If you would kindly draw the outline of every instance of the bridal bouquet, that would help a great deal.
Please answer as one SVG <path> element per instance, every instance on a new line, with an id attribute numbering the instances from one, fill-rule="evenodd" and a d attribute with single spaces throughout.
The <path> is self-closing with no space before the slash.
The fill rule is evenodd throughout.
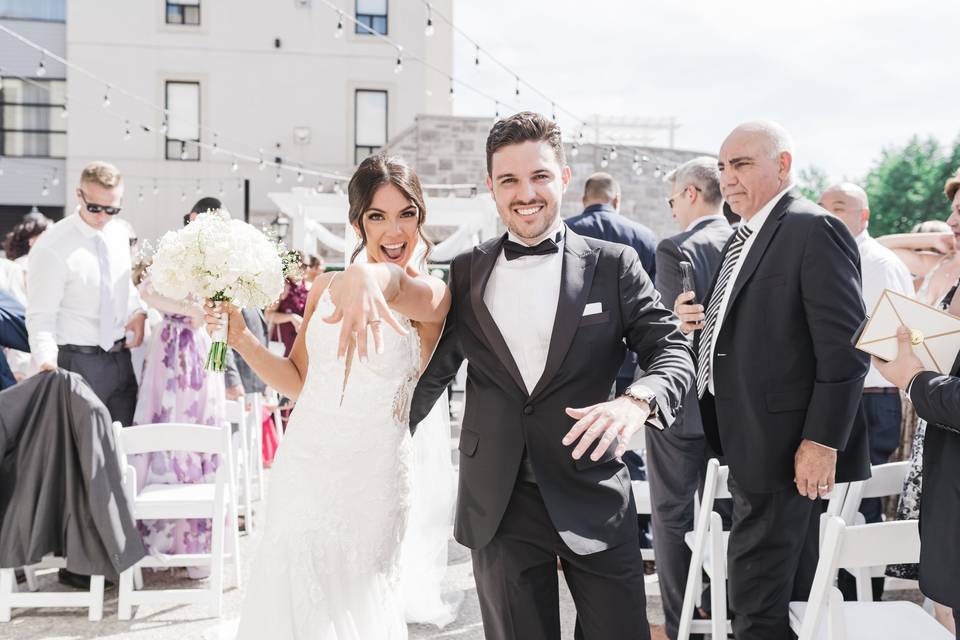
<path id="1" fill-rule="evenodd" d="M 220 302 L 229 302 L 240 307 L 267 307 L 278 299 L 284 288 L 284 279 L 300 267 L 295 253 L 286 251 L 282 243 L 242 221 L 231 219 L 225 210 L 211 210 L 201 214 L 192 222 L 180 230 L 168 232 L 161 238 L 149 270 L 152 285 L 160 295 L 180 300 L 192 297 Z M 213 342 L 206 361 L 206 370 L 224 372 L 227 353 L 227 322 L 213 336 Z"/>

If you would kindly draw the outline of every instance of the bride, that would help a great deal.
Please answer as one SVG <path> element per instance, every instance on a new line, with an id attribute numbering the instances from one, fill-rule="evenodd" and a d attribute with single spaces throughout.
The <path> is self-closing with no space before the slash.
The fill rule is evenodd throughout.
<path id="1" fill-rule="evenodd" d="M 437 343 L 451 299 L 443 281 L 419 270 L 410 262 L 418 243 L 430 246 L 422 231 L 426 208 L 419 180 L 413 171 L 402 162 L 379 155 L 364 159 L 349 182 L 349 221 L 362 240 L 352 259 L 364 251 L 366 263 L 352 263 L 343 273 L 320 276 L 309 294 L 302 327 L 288 359 L 273 355 L 252 336 L 236 308 L 209 306 L 207 328 L 216 329 L 229 314 L 228 341 L 268 385 L 297 400 L 283 444 L 272 468 L 265 530 L 255 559 L 241 615 L 238 638 L 316 638 L 324 640 L 394 640 L 408 637 L 399 574 L 401 547 L 409 509 L 413 450 L 408 424 L 408 405 L 416 382 Z"/>

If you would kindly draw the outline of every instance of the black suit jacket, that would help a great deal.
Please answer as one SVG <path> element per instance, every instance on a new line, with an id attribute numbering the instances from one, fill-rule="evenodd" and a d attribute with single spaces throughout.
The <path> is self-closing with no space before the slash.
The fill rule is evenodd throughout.
<path id="1" fill-rule="evenodd" d="M 843 223 L 793 190 L 782 196 L 757 235 L 732 289 L 725 317 L 718 331 L 712 363 L 715 385 L 715 413 L 709 402 L 701 402 L 705 435 L 725 455 L 734 478 L 747 491 L 759 493 L 778 491 L 794 484 L 794 454 L 803 438 L 838 449 L 837 482 L 864 479 L 870 476 L 866 430 L 860 406 L 863 383 L 869 364 L 868 356 L 852 347 L 852 338 L 866 315 L 861 296 L 859 253 L 854 240 Z"/>
<path id="2" fill-rule="evenodd" d="M 581 236 L 622 244 L 632 247 L 638 254 L 641 264 L 651 281 L 655 280 L 656 262 L 655 258 L 656 246 L 656 237 L 652 230 L 641 224 L 631 220 L 620 214 L 610 205 L 599 204 L 586 207 L 581 214 L 564 220 L 568 227 Z M 633 353 L 629 352 L 618 374 L 619 379 L 633 379 L 637 372 L 637 360 Z M 666 306 L 671 307 L 669 300 Z"/>
<path id="3" fill-rule="evenodd" d="M 662 297 L 665 306 L 671 307 L 682 290 L 682 279 L 679 265 L 683 260 L 693 264 L 694 286 L 697 301 L 703 301 L 720 266 L 725 245 L 734 231 L 725 218 L 702 221 L 689 230 L 662 240 L 657 248 L 655 287 Z M 694 385 L 684 401 L 671 432 L 690 436 L 703 435 L 702 421 Z"/>
<path id="4" fill-rule="evenodd" d="M 910 389 L 910 396 L 919 417 L 928 421 L 923 450 L 922 487 L 920 519 L 921 551 L 919 577 L 921 591 L 932 599 L 954 609 L 960 608 L 960 550 L 955 543 L 960 532 L 960 433 L 960 396 L 960 357 L 948 377 L 933 372 L 923 372 L 915 378 Z M 950 431 L 940 425 L 951 427 L 955 431 Z"/>
<path id="5" fill-rule="evenodd" d="M 694 379 L 691 352 L 671 313 L 663 307 L 635 252 L 630 247 L 584 238 L 568 229 L 564 243 L 560 296 L 544 373 L 529 396 L 516 364 L 482 297 L 506 236 L 486 242 L 452 261 L 449 283 L 453 301 L 439 345 L 413 396 L 411 412 L 411 427 L 424 418 L 466 358 L 469 362 L 460 449 L 459 495 L 455 523 L 455 538 L 472 549 L 482 548 L 493 538 L 512 494 L 525 448 L 548 512 L 559 534 L 574 552 L 588 555 L 637 538 L 636 521 L 629 474 L 611 448 L 598 462 L 586 455 L 576 462 L 561 441 L 575 421 L 564 413 L 567 407 L 586 407 L 606 400 L 627 346 L 637 353 L 646 372 L 641 379 L 656 395 L 659 422 L 669 427 L 680 401 Z M 601 303 L 603 312 L 584 317 L 583 312 L 587 303 Z"/>

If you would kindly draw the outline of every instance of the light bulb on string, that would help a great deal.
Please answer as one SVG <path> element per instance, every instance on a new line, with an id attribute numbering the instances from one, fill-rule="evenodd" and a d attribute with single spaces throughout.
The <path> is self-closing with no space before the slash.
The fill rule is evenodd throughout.
<path id="1" fill-rule="evenodd" d="M 302 167 L 298 168 L 296 180 L 298 183 L 302 183 L 304 179 L 303 173 L 302 171 Z"/>
<path id="2" fill-rule="evenodd" d="M 218 196 L 222 197 L 225 195 L 225 191 L 223 186 L 223 182 L 219 183 L 218 192 Z"/>
<path id="3" fill-rule="evenodd" d="M 474 68 L 479 71 L 480 59 L 480 50 L 479 45 L 477 45 L 475 51 Z"/>
<path id="4" fill-rule="evenodd" d="M 161 124 L 160 128 L 160 132 L 162 135 L 166 135 L 169 129 L 168 120 L 168 116 L 164 113 Z"/>
<path id="5" fill-rule="evenodd" d="M 654 178 L 660 178 L 662 174 L 661 168 L 657 165 L 654 172 Z"/>
<path id="6" fill-rule="evenodd" d="M 67 105 L 66 100 L 62 106 L 62 108 L 60 114 L 60 118 L 63 119 L 67 119 L 69 114 Z"/>
<path id="7" fill-rule="evenodd" d="M 403 65 L 402 56 L 398 55 L 394 69 L 394 73 L 397 74 L 401 73 L 403 70 Z"/>
<path id="8" fill-rule="evenodd" d="M 609 164 L 608 158 L 607 155 L 603 155 L 600 164 L 601 168 L 607 168 Z"/>
<path id="9" fill-rule="evenodd" d="M 339 181 L 335 181 L 334 184 L 333 188 L 333 192 L 338 195 L 342 193 L 342 189 Z"/>
<path id="10" fill-rule="evenodd" d="M 557 116 L 556 105 L 555 103 L 551 103 L 551 120 L 555 122 L 557 121 Z"/>
<path id="11" fill-rule="evenodd" d="M 47 68 L 46 70 L 45 62 L 43 58 L 41 58 L 38 64 L 36 71 L 36 77 L 45 77 L 47 73 Z"/>
<path id="12" fill-rule="evenodd" d="M 102 108 L 107 108 L 111 106 L 111 101 L 109 93 L 110 89 L 109 85 L 106 86 L 104 95 L 102 103 Z"/>
<path id="13" fill-rule="evenodd" d="M 181 140 L 181 145 L 180 160 L 183 161 L 187 160 L 189 158 L 189 154 L 187 150 L 186 142 Z"/>
<path id="14" fill-rule="evenodd" d="M 263 151 L 261 148 L 259 152 L 258 166 L 259 167 L 257 167 L 259 171 L 263 171 L 265 168 L 265 163 L 263 157 Z"/>
<path id="15" fill-rule="evenodd" d="M 200 180 L 197 180 L 197 182 L 195 190 L 196 195 L 200 195 L 202 192 L 201 184 Z"/>
<path id="16" fill-rule="evenodd" d="M 58 169 L 54 169 L 53 175 L 51 180 L 51 184 L 54 186 L 58 186 L 60 183 L 60 181 Z"/>
<path id="17" fill-rule="evenodd" d="M 323 192 L 323 183 L 322 178 L 320 178 L 317 183 L 314 189 L 318 194 Z"/>
<path id="18" fill-rule="evenodd" d="M 450 84 L 448 98 L 449 101 L 453 102 L 453 101 L 455 97 L 455 92 L 454 87 L 453 80 L 451 77 Z"/>
<path id="19" fill-rule="evenodd" d="M 427 20 L 425 30 L 425 36 L 429 37 L 433 36 L 435 31 L 432 19 L 432 9 L 429 3 L 427 3 Z"/>
<path id="20" fill-rule="evenodd" d="M 49 189 L 45 180 L 42 182 L 41 195 L 43 197 L 45 197 L 49 195 Z"/>
<path id="21" fill-rule="evenodd" d="M 500 118 L 500 105 L 499 101 L 495 101 L 495 119 L 499 120 Z"/>
<path id="22" fill-rule="evenodd" d="M 184 190 L 182 189 L 181 188 L 180 200 L 181 202 L 186 200 L 186 194 Z"/>
<path id="23" fill-rule="evenodd" d="M 143 190 L 140 186 L 138 193 L 138 202 L 143 202 L 144 198 Z"/>
<path id="24" fill-rule="evenodd" d="M 516 81 L 515 90 L 515 96 L 519 98 L 520 92 L 520 80 L 518 76 L 515 76 Z"/>
<path id="25" fill-rule="evenodd" d="M 281 173 L 279 166 L 276 173 L 275 180 L 276 184 L 280 184 L 283 182 L 283 178 L 281 174 Z"/>
<path id="26" fill-rule="evenodd" d="M 644 155 L 641 157 L 641 161 L 644 163 L 648 163 L 650 160 L 648 156 Z"/>
<path id="27" fill-rule="evenodd" d="M 231 165 L 230 170 L 232 173 L 236 173 L 239 169 L 239 165 L 236 159 L 234 159 Z"/>
<path id="28" fill-rule="evenodd" d="M 343 15 L 341 11 L 338 15 L 338 21 L 337 26 L 334 32 L 334 38 L 337 39 L 341 38 L 344 34 L 343 19 Z"/>
<path id="29" fill-rule="evenodd" d="M 123 138 L 124 142 L 128 142 L 130 139 L 132 134 L 131 133 L 130 125 L 129 121 L 126 121 L 124 134 Z"/>
<path id="30" fill-rule="evenodd" d="M 571 157 L 577 157 L 579 153 L 579 147 L 577 143 L 574 143 L 571 147 L 570 153 Z"/>
<path id="31" fill-rule="evenodd" d="M 220 151 L 218 141 L 218 133 L 213 133 L 212 151 L 214 155 L 218 155 Z"/>
<path id="32" fill-rule="evenodd" d="M 614 160 L 618 157 L 618 153 L 616 148 L 615 146 L 611 146 L 609 156 L 610 160 Z"/>
<path id="33" fill-rule="evenodd" d="M 153 195 L 157 196 L 159 192 L 159 188 L 158 183 L 155 179 L 152 190 Z"/>

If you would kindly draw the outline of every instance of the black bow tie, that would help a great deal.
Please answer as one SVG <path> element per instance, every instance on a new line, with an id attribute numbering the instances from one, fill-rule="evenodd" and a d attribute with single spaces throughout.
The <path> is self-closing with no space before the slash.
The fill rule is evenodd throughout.
<path id="1" fill-rule="evenodd" d="M 526 256 L 540 256 L 553 254 L 559 252 L 558 243 L 561 236 L 558 234 L 556 239 L 548 238 L 533 246 L 530 246 L 508 240 L 503 243 L 503 252 L 505 257 L 509 261 Z"/>

